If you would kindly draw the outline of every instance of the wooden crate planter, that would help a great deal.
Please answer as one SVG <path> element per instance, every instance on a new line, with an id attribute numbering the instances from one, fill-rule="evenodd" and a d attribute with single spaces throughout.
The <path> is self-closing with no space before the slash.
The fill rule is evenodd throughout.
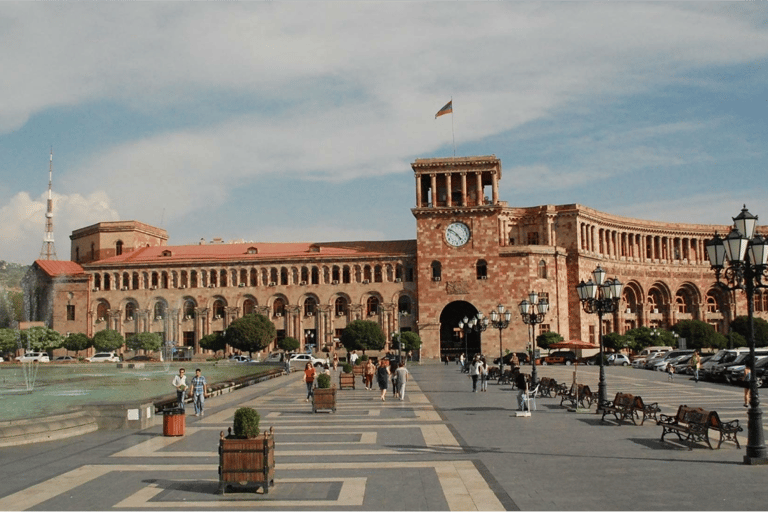
<path id="1" fill-rule="evenodd" d="M 339 389 L 355 389 L 355 373 L 339 373 Z"/>
<path id="2" fill-rule="evenodd" d="M 362 377 L 364 374 L 365 365 L 361 365 L 359 364 L 353 366 L 353 375 L 358 375 Z"/>
<path id="3" fill-rule="evenodd" d="M 273 428 L 253 438 L 243 438 L 232 436 L 230 427 L 229 435 L 225 436 L 223 430 L 220 434 L 219 453 L 219 486 L 217 494 L 224 494 L 228 486 L 237 484 L 242 486 L 249 485 L 262 489 L 265 494 L 269 493 L 269 488 L 274 486 L 275 458 L 274 453 L 275 448 Z"/>
<path id="4" fill-rule="evenodd" d="M 322 389 L 323 388 L 318 388 L 314 389 L 312 407 L 313 405 L 313 412 L 317 412 L 319 410 L 331 410 L 332 412 L 336 412 L 336 393 L 337 389 L 334 387 Z"/>

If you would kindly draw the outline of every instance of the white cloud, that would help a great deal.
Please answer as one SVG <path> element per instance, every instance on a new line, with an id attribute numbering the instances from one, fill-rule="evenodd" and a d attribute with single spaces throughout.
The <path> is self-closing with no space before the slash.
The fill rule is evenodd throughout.
<path id="1" fill-rule="evenodd" d="M 3 259 L 20 263 L 28 263 L 38 258 L 43 243 L 45 228 L 45 215 L 47 208 L 47 192 L 36 199 L 32 199 L 27 192 L 20 192 L 13 197 L 0 210 L 0 244 L 3 248 Z M 53 194 L 54 218 L 54 242 L 58 259 L 67 261 L 70 257 L 70 247 L 69 234 L 74 230 L 97 222 L 119 220 L 117 212 L 111 208 L 109 199 L 105 192 L 95 192 L 87 196 L 77 194 L 69 195 Z"/>

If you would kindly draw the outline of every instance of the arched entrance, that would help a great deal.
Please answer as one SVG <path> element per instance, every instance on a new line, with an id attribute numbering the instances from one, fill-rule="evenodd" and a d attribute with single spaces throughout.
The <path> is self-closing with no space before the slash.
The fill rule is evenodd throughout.
<path id="1" fill-rule="evenodd" d="M 459 322 L 465 317 L 469 318 L 476 317 L 478 310 L 471 303 L 464 301 L 454 301 L 445 306 L 440 316 L 440 342 L 441 360 L 447 356 L 452 359 L 459 358 L 460 354 L 465 353 L 471 358 L 475 354 L 481 352 L 481 332 L 470 332 L 465 341 L 464 332 L 458 329 Z"/>

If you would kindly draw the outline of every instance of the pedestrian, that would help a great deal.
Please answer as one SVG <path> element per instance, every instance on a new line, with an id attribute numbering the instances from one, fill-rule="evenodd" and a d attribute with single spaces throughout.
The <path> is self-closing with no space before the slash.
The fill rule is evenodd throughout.
<path id="1" fill-rule="evenodd" d="M 480 374 L 480 360 L 476 355 L 473 361 L 469 368 L 469 375 L 472 380 L 472 392 L 477 392 L 477 384 Z"/>
<path id="2" fill-rule="evenodd" d="M 195 412 L 195 416 L 204 416 L 204 402 L 206 397 L 208 396 L 206 378 L 202 376 L 201 369 L 195 369 L 195 375 L 191 380 L 191 387 L 189 395 L 193 400 Z"/>
<path id="3" fill-rule="evenodd" d="M 337 371 L 339 360 L 338 355 L 335 351 L 333 354 L 333 370 L 336 371 Z"/>
<path id="4" fill-rule="evenodd" d="M 745 368 L 743 380 L 744 390 L 744 402 L 743 407 L 749 407 L 749 403 L 751 396 L 751 369 L 748 363 Z"/>
<path id="5" fill-rule="evenodd" d="M 447 365 L 449 364 L 449 357 L 446 353 L 444 360 L 444 364 Z"/>
<path id="6" fill-rule="evenodd" d="M 457 364 L 459 364 L 463 368 L 465 361 L 465 357 L 463 353 L 461 353 L 459 358 L 457 362 Z"/>
<path id="7" fill-rule="evenodd" d="M 488 368 L 485 357 L 481 357 L 480 360 L 481 365 L 480 366 L 480 377 L 481 389 L 480 387 L 481 392 L 487 392 L 487 385 L 489 377 Z"/>
<path id="8" fill-rule="evenodd" d="M 397 373 L 396 369 L 394 370 L 390 370 L 392 384 L 393 390 L 393 394 L 394 398 L 398 398 L 399 396 L 399 376 Z M 390 363 L 391 366 L 394 363 Z"/>
<path id="9" fill-rule="evenodd" d="M 356 354 L 356 350 L 353 350 L 350 356 L 349 357 L 349 362 L 354 366 L 358 358 L 358 355 Z"/>
<path id="10" fill-rule="evenodd" d="M 185 409 L 184 400 L 184 393 L 187 387 L 186 382 L 185 368 L 179 368 L 179 374 L 175 376 L 172 381 L 172 385 L 176 388 L 177 396 L 178 407 L 183 410 Z"/>
<path id="11" fill-rule="evenodd" d="M 675 369 L 674 371 L 674 366 L 670 364 L 668 364 L 667 367 L 667 371 L 668 381 L 673 381 L 674 377 Z"/>
<path id="12" fill-rule="evenodd" d="M 307 397 L 304 402 L 308 402 L 313 395 L 313 389 L 314 381 L 316 376 L 316 372 L 314 368 L 310 362 L 307 362 L 305 367 L 303 379 L 306 385 L 307 389 Z"/>
<path id="13" fill-rule="evenodd" d="M 518 406 L 518 411 L 523 411 L 528 392 L 528 383 L 524 373 L 518 373 L 515 380 L 515 383 L 519 391 L 517 396 Z"/>
<path id="14" fill-rule="evenodd" d="M 372 390 L 373 386 L 373 379 L 375 372 L 376 374 L 376 369 L 371 359 L 368 359 L 365 370 L 365 384 L 366 390 Z"/>
<path id="15" fill-rule="evenodd" d="M 519 368 L 520 364 L 519 357 L 518 359 L 517 353 L 513 353 L 513 355 L 511 359 L 510 364 L 512 372 L 514 372 L 516 368 Z M 502 366 L 502 371 L 503 369 L 503 365 L 499 365 Z"/>
<path id="16" fill-rule="evenodd" d="M 694 379 L 696 383 L 699 381 L 699 372 L 701 365 L 701 358 L 697 349 L 691 357 L 689 364 L 692 370 L 694 375 Z"/>
<path id="17" fill-rule="evenodd" d="M 385 402 L 385 398 L 389 383 L 389 378 L 390 374 L 389 367 L 385 365 L 383 359 L 379 361 L 379 364 L 376 371 L 377 380 L 379 387 L 381 391 L 381 400 Z"/>
<path id="18" fill-rule="evenodd" d="M 406 383 L 408 380 L 409 373 L 406 367 L 405 368 L 405 363 L 401 361 L 398 366 L 397 370 L 395 372 L 397 379 L 398 387 L 397 392 L 400 402 L 404 400 L 405 391 Z"/>

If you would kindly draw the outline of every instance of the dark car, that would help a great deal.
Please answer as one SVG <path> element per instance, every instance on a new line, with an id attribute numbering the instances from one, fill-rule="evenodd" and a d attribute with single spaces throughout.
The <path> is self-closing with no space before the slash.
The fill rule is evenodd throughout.
<path id="1" fill-rule="evenodd" d="M 127 360 L 127 362 L 154 362 L 158 360 L 146 355 L 137 355 Z"/>
<path id="2" fill-rule="evenodd" d="M 539 364 L 543 365 L 552 364 L 560 364 L 571 365 L 575 363 L 577 359 L 576 354 L 571 351 L 557 351 L 543 357 L 538 360 Z"/>
<path id="3" fill-rule="evenodd" d="M 520 365 L 525 364 L 529 364 L 530 360 L 529 355 L 525 352 L 512 352 L 503 356 L 503 365 L 510 365 L 512 359 L 514 355 L 517 355 Z M 499 358 L 495 358 L 493 361 L 493 364 L 498 365 L 499 363 Z"/>

